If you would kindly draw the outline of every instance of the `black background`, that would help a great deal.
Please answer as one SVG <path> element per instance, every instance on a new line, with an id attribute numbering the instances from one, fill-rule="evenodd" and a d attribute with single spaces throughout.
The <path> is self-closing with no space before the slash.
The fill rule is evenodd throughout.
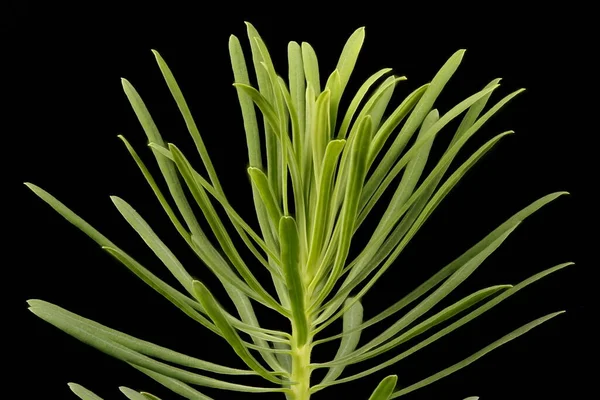
<path id="1" fill-rule="evenodd" d="M 591 262 L 584 257 L 584 236 L 592 223 L 580 181 L 596 182 L 585 174 L 593 170 L 593 113 L 585 109 L 596 100 L 586 97 L 593 81 L 587 70 L 593 51 L 588 11 L 572 3 L 566 8 L 456 4 L 450 9 L 396 2 L 332 6 L 290 2 L 268 5 L 201 2 L 62 5 L 15 1 L 4 14 L 4 76 L 8 97 L 4 111 L 5 175 L 10 183 L 3 196 L 16 203 L 7 217 L 16 227 L 5 253 L 4 293 L 10 293 L 8 332 L 16 340 L 4 344 L 12 357 L 10 383 L 21 383 L 22 398 L 73 398 L 65 382 L 79 382 L 106 398 L 118 398 L 118 385 L 149 391 L 164 399 L 176 397 L 133 369 L 74 340 L 27 312 L 25 300 L 38 297 L 135 336 L 213 361 L 241 366 L 227 345 L 193 323 L 107 255 L 19 183 L 27 180 L 47 189 L 154 272 L 173 282 L 114 208 L 107 196 L 115 194 L 125 199 L 141 213 L 194 274 L 215 288 L 215 282 L 179 240 L 116 134 L 124 133 L 148 164 L 152 164 L 144 136 L 121 90 L 119 77 L 128 77 L 144 98 L 164 137 L 192 155 L 193 146 L 149 49 L 157 49 L 168 62 L 186 96 L 231 201 L 244 217 L 251 217 L 246 149 L 227 51 L 228 35 L 236 33 L 248 51 L 243 20 L 253 22 L 268 46 L 281 74 L 286 68 L 286 44 L 290 40 L 311 42 L 319 56 L 322 75 L 333 69 L 346 38 L 359 26 L 366 26 L 366 41 L 347 93 L 354 91 L 372 72 L 388 66 L 409 79 L 396 87 L 395 103 L 429 79 L 456 49 L 467 48 L 465 59 L 436 105 L 442 113 L 498 76 L 503 78 L 500 95 L 526 86 L 527 91 L 512 102 L 477 135 L 458 159 L 462 160 L 494 134 L 513 128 L 517 133 L 498 144 L 450 194 L 393 267 L 364 300 L 366 317 L 372 316 L 460 254 L 518 210 L 549 192 L 565 190 L 572 192 L 530 217 L 443 306 L 487 284 L 514 283 L 565 260 L 578 263 L 521 292 L 475 322 L 398 364 L 371 377 L 325 390 L 314 397 L 365 399 L 384 375 L 398 373 L 400 386 L 409 385 L 461 359 L 530 320 L 563 308 L 568 312 L 453 375 L 406 397 L 412 399 L 460 399 L 475 394 L 486 400 L 587 398 L 591 387 L 591 329 L 587 321 L 596 315 L 591 308 Z M 206 390 L 207 395 L 222 399 L 278 397 Z M 258 311 L 266 326 L 286 328 L 280 320 Z M 432 153 L 440 155 L 446 143 L 442 134 Z M 336 349 L 332 346 L 316 357 L 321 362 Z M 375 327 L 363 335 L 371 338 L 382 329 Z"/>

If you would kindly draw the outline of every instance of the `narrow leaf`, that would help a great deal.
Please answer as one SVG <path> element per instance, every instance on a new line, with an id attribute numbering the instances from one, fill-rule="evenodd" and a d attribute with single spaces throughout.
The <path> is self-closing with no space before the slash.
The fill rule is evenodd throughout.
<path id="1" fill-rule="evenodd" d="M 404 119 L 414 108 L 429 86 L 429 83 L 416 89 L 404 99 L 401 103 L 381 125 L 374 136 L 369 150 L 368 163 L 369 168 L 370 168 L 378 154 L 379 154 L 390 135 L 400 124 Z M 405 135 L 400 138 L 400 134 L 396 146 L 396 148 L 399 155 L 404 149 L 409 140 L 409 135 Z"/>
<path id="2" fill-rule="evenodd" d="M 283 216 L 279 223 L 279 235 L 281 243 L 281 259 L 291 302 L 292 314 L 292 322 L 294 326 L 294 338 L 296 341 L 295 346 L 300 347 L 306 343 L 308 336 L 308 323 L 306 317 L 305 300 L 305 296 L 303 280 L 300 269 L 299 252 L 299 242 L 297 226 L 293 218 L 289 216 Z"/>
<path id="3" fill-rule="evenodd" d="M 155 157 L 161 172 L 168 186 L 170 192 L 182 216 L 193 235 L 200 236 L 204 235 L 185 196 L 185 194 L 179 180 L 175 166 L 170 162 L 161 157 L 154 151 Z M 122 85 L 125 93 L 149 141 L 164 146 L 163 140 L 149 112 L 140 96 L 130 82 L 122 78 Z"/>
<path id="4" fill-rule="evenodd" d="M 354 32 L 347 41 L 343 49 L 335 69 L 339 70 L 341 85 L 341 91 L 343 92 L 348 82 L 353 71 L 365 37 L 365 30 L 363 26 Z"/>
<path id="5" fill-rule="evenodd" d="M 251 49 L 254 68 L 256 75 L 260 93 L 270 105 L 277 105 L 275 97 L 278 92 L 273 86 L 272 78 L 269 75 L 268 69 L 272 69 L 273 63 L 261 37 L 253 25 L 246 21 L 247 30 L 247 34 Z M 264 121 L 267 166 L 266 170 L 270 182 L 275 191 L 278 201 L 281 200 L 280 176 L 281 168 L 279 168 L 280 158 L 280 151 L 274 130 L 279 130 L 280 126 L 273 126 Z M 263 68 L 265 64 L 269 68 Z"/>
<path id="6" fill-rule="evenodd" d="M 526 333 L 532 329 L 553 318 L 565 312 L 563 311 L 559 311 L 535 320 L 519 328 L 507 335 L 489 345 L 467 358 L 423 380 L 401 390 L 394 392 L 390 398 L 396 398 L 404 395 L 428 385 L 453 373 L 471 364 L 488 353 Z"/>
<path id="7" fill-rule="evenodd" d="M 193 293 L 191 282 L 192 278 L 168 247 L 162 242 L 146 222 L 128 203 L 116 196 L 111 196 L 111 200 L 125 219 L 140 236 L 148 246 L 163 263 L 180 283 L 189 293 Z"/>
<path id="8" fill-rule="evenodd" d="M 339 277 L 348 254 L 350 244 L 354 229 L 361 192 L 366 173 L 366 159 L 368 152 L 368 147 L 371 137 L 371 126 L 370 117 L 366 116 L 361 121 L 356 139 L 352 145 L 348 178 L 348 182 L 346 186 L 346 193 L 340 217 L 340 237 L 335 260 L 332 270 L 323 289 L 313 304 L 318 304 L 329 294 Z M 319 283 L 319 274 L 323 274 L 325 271 L 323 264 L 317 272 L 317 277 L 315 282 Z"/>
<path id="9" fill-rule="evenodd" d="M 307 264 L 307 271 L 308 275 L 311 279 L 315 274 L 318 262 L 326 235 L 326 228 L 329 224 L 329 212 L 331 199 L 331 195 L 334 179 L 334 175 L 339 157 L 346 143 L 346 140 L 333 140 L 328 143 L 325 153 L 321 175 L 318 180 L 319 184 L 317 195 L 316 207 L 312 224 L 312 230 L 309 248 L 309 254 Z"/>
<path id="10" fill-rule="evenodd" d="M 343 138 L 347 136 L 347 131 L 354 116 L 360 104 L 363 100 L 367 93 L 375 82 L 393 70 L 390 68 L 384 68 L 374 74 L 365 81 L 358 90 L 347 109 L 337 134 L 337 138 Z"/>
<path id="11" fill-rule="evenodd" d="M 390 375 L 383 379 L 379 384 L 373 393 L 368 400 L 389 400 L 392 393 L 397 383 L 397 375 Z"/>
<path id="12" fill-rule="evenodd" d="M 397 339 L 391 340 L 401 331 L 427 312 L 447 296 L 459 285 L 471 275 L 506 239 L 516 228 L 516 226 L 510 230 L 493 242 L 483 251 L 466 263 L 459 269 L 434 292 L 379 335 L 344 359 L 351 363 L 362 361 L 383 353 L 397 345 L 399 340 Z"/>
<path id="13" fill-rule="evenodd" d="M 235 352 L 252 370 L 256 371 L 259 375 L 273 383 L 282 383 L 279 379 L 273 376 L 273 374 L 264 368 L 252 355 L 244 345 L 241 339 L 221 310 L 221 308 L 208 290 L 201 282 L 194 280 L 193 285 L 196 296 L 206 311 L 206 312 Z"/>
<path id="14" fill-rule="evenodd" d="M 435 101 L 448 81 L 457 69 L 464 55 L 464 50 L 460 50 L 452 55 L 449 60 L 445 63 L 433 79 L 431 83 L 413 110 L 411 114 L 382 160 L 373 173 L 369 180 L 368 187 L 377 187 L 385 177 L 402 150 L 404 141 L 409 139 L 418 128 L 432 107 Z M 370 194 L 372 189 L 368 189 L 365 194 Z"/>
<path id="15" fill-rule="evenodd" d="M 213 400 L 213 399 L 205 395 L 188 385 L 184 383 L 179 380 L 169 377 L 146 368 L 131 364 L 132 366 L 172 391 L 177 394 L 187 399 L 192 400 Z"/>
<path id="16" fill-rule="evenodd" d="M 141 391 L 140 393 L 144 396 L 146 400 L 161 400 L 160 398 L 147 392 Z"/>
<path id="17" fill-rule="evenodd" d="M 278 205 L 268 181 L 267 177 L 259 168 L 249 167 L 248 170 L 252 183 L 256 188 L 273 224 L 277 224 L 281 217 L 281 210 Z"/>
<path id="18" fill-rule="evenodd" d="M 240 83 L 234 83 L 234 87 L 243 93 L 247 94 L 252 100 L 259 108 L 266 120 L 266 121 L 274 131 L 277 136 L 281 135 L 280 134 L 279 129 L 279 123 L 276 110 L 271 106 L 266 98 L 258 91 L 254 88 L 248 85 Z"/>
<path id="19" fill-rule="evenodd" d="M 191 112 L 180 88 L 175 79 L 170 69 L 160 54 L 156 50 L 152 50 L 161 71 L 169 89 L 184 119 L 185 123 L 199 153 L 213 185 L 220 191 L 222 190 L 218 177 L 199 131 L 193 118 Z"/>
<path id="20" fill-rule="evenodd" d="M 449 149 L 466 131 L 470 129 L 477 120 L 480 114 L 485 107 L 491 95 L 491 93 L 482 98 L 471 106 L 463 118 L 449 146 Z M 493 80 L 487 85 L 483 88 L 485 89 L 490 88 L 499 84 L 501 80 L 500 78 Z"/>
<path id="21" fill-rule="evenodd" d="M 477 317 L 486 312 L 504 300 L 531 284 L 551 274 L 574 264 L 570 262 L 553 267 L 536 274 L 505 291 L 483 305 L 472 311 L 458 320 L 427 338 L 411 348 L 392 358 L 360 373 L 341 379 L 335 381 L 323 386 L 318 385 L 314 387 L 315 391 L 320 390 L 327 386 L 349 382 L 367 376 L 392 365 L 411 355 L 457 329 Z M 398 338 L 402 339 L 402 335 Z"/>
<path id="22" fill-rule="evenodd" d="M 334 362 L 339 359 L 343 358 L 354 351 L 360 341 L 361 331 L 356 329 L 362 322 L 363 318 L 363 308 L 359 300 L 353 304 L 344 314 L 343 319 L 343 335 L 337 352 L 333 360 Z M 345 367 L 341 366 L 333 366 L 328 371 L 321 384 L 337 379 L 342 373 Z"/>
<path id="23" fill-rule="evenodd" d="M 304 135 L 305 127 L 305 87 L 306 83 L 305 78 L 301 47 L 295 42 L 290 42 L 288 46 L 289 83 L 292 102 L 295 110 L 296 110 L 299 122 L 299 131 L 298 142 L 294 141 L 295 149 L 302 149 L 302 139 Z"/>
<path id="24" fill-rule="evenodd" d="M 301 43 L 302 58 L 304 69 L 304 73 L 306 77 L 307 86 L 310 86 L 314 92 L 315 96 L 318 96 L 321 92 L 320 80 L 319 75 L 319 67 L 317 57 L 315 52 L 311 45 L 305 42 Z"/>
<path id="25" fill-rule="evenodd" d="M 69 322 L 72 326 L 82 328 L 80 329 L 92 332 L 99 337 L 119 344 L 147 356 L 160 359 L 184 367 L 192 368 L 211 372 L 219 374 L 232 375 L 257 375 L 254 371 L 238 369 L 220 365 L 183 354 L 155 344 L 147 341 L 142 340 L 116 330 L 107 327 L 94 321 L 87 319 L 53 304 L 39 300 L 29 300 L 28 305 L 59 316 Z"/>
<path id="26" fill-rule="evenodd" d="M 326 90 L 317 98 L 316 105 L 316 113 L 313 120 L 312 135 L 311 140 L 312 150 L 313 168 L 315 179 L 318 179 L 321 172 L 322 162 L 325 152 L 327 144 L 330 139 L 330 90 Z"/>
<path id="27" fill-rule="evenodd" d="M 147 398 L 140 393 L 133 390 L 129 388 L 122 386 L 118 389 L 130 400 L 147 400 Z"/>
<path id="28" fill-rule="evenodd" d="M 184 178 L 193 196 L 208 222 L 222 249 L 251 290 L 247 290 L 246 285 L 236 285 L 236 288 L 243 291 L 246 295 L 258 301 L 266 306 L 286 315 L 287 311 L 263 288 L 241 258 L 230 237 L 211 204 L 202 186 L 197 184 L 191 166 L 183 154 L 174 146 L 169 143 L 169 149 L 174 156 L 177 167 Z"/>
<path id="29" fill-rule="evenodd" d="M 381 321 L 399 311 L 426 293 L 456 271 L 459 268 L 487 247 L 491 243 L 544 206 L 561 196 L 567 194 L 567 192 L 557 192 L 545 196 L 537 200 L 515 214 L 480 241 L 456 259 L 447 265 L 422 284 L 391 306 L 376 316 L 372 318 L 363 324 L 363 329 L 376 323 Z M 377 265 L 382 260 L 384 256 L 377 258 L 378 262 L 373 264 Z M 316 329 L 316 333 L 321 330 L 322 326 Z M 387 253 L 392 252 L 389 247 Z"/>
<path id="30" fill-rule="evenodd" d="M 245 92 L 237 91 L 239 101 L 243 119 L 246 136 L 250 165 L 259 168 L 262 166 L 262 161 L 260 139 L 259 131 L 253 101 Z M 243 51 L 238 38 L 232 35 L 229 41 L 229 48 L 230 56 L 234 78 L 234 81 L 240 83 L 248 85 L 250 84 L 248 73 Z"/>
<path id="31" fill-rule="evenodd" d="M 73 383 L 68 383 L 68 385 L 72 392 L 78 396 L 81 400 L 103 400 L 103 399 L 79 384 Z"/>
<path id="32" fill-rule="evenodd" d="M 442 186 L 428 204 L 425 209 L 419 216 L 406 235 L 394 250 L 383 265 L 360 291 L 355 298 L 363 296 L 385 272 L 414 236 L 441 201 L 470 169 L 476 162 L 499 142 L 503 137 L 513 132 L 509 131 L 498 135 L 487 142 L 478 150 L 454 172 Z M 321 314 L 319 322 L 329 317 L 338 306 L 340 299 L 345 299 L 351 290 L 363 281 L 371 272 L 377 268 L 378 265 L 366 264 L 354 279 L 348 278 L 341 288 L 328 304 L 324 305 L 322 309 L 329 308 L 326 312 Z M 366 250 L 369 257 L 364 257 L 367 261 L 376 249 L 370 246 Z M 341 315 L 339 312 L 334 319 L 329 318 L 328 325 Z M 411 198 L 413 201 L 419 196 L 416 192 Z M 410 200 L 404 208 L 412 204 Z"/>
<path id="33" fill-rule="evenodd" d="M 177 379 L 187 383 L 227 390 L 253 393 L 282 392 L 284 389 L 274 388 L 265 388 L 236 384 L 212 378 L 207 377 L 165 364 L 138 353 L 119 344 L 99 337 L 92 332 L 70 325 L 68 321 L 58 315 L 53 314 L 42 308 L 34 307 L 28 309 L 41 318 L 81 341 L 105 353 L 123 361 L 141 366 Z"/>
<path id="34" fill-rule="evenodd" d="M 123 135 L 118 135 L 118 139 L 122 140 L 130 154 L 138 166 L 166 213 L 173 224 L 182 237 L 191 245 L 191 235 L 181 223 L 169 204 L 153 177 L 135 150 Z"/>

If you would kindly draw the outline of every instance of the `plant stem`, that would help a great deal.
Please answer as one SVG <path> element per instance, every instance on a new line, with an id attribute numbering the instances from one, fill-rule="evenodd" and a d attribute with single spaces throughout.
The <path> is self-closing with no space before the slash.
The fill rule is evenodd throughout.
<path id="1" fill-rule="evenodd" d="M 306 319 L 305 323 L 301 324 L 292 318 L 291 359 L 291 381 L 296 382 L 290 386 L 292 393 L 288 396 L 288 400 L 310 400 L 310 377 L 311 373 L 310 360 L 312 348 L 313 335 L 309 331 L 308 335 L 301 333 L 305 326 L 311 327 L 312 323 L 312 317 L 306 313 L 300 316 Z"/>
<path id="2" fill-rule="evenodd" d="M 292 391 L 292 395 L 290 396 L 290 400 L 310 400 L 310 377 L 311 371 L 310 366 L 310 359 L 312 347 L 312 338 L 309 338 L 308 342 L 301 346 L 293 345 L 291 357 L 292 357 L 292 365 L 291 380 L 296 383 L 291 386 Z"/>

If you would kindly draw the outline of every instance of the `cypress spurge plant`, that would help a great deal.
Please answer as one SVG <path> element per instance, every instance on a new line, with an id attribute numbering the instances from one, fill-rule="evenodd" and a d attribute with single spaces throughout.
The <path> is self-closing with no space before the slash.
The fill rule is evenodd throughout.
<path id="1" fill-rule="evenodd" d="M 246 135 L 252 195 L 259 227 L 246 223 L 229 203 L 188 105 L 169 67 L 156 51 L 155 58 L 201 157 L 202 165 L 193 166 L 178 147 L 164 141 L 139 94 L 127 80 L 122 81 L 124 91 L 149 141 L 149 146 L 162 175 L 162 182 L 152 176 L 140 156 L 123 136 L 119 136 L 178 233 L 208 269 L 217 277 L 236 308 L 227 311 L 202 282 L 195 280 L 134 208 L 121 198 L 111 197 L 116 208 L 181 285 L 181 289 L 170 286 L 44 190 L 30 183 L 28 187 L 107 252 L 188 316 L 226 342 L 247 367 L 241 370 L 182 354 L 120 332 L 41 300 L 29 300 L 31 312 L 80 340 L 127 363 L 187 399 L 208 399 L 197 387 L 207 387 L 251 393 L 280 393 L 289 400 L 306 400 L 325 389 L 389 369 L 412 354 L 461 327 L 534 282 L 571 264 L 558 264 L 515 285 L 497 285 L 479 290 L 436 312 L 430 312 L 477 269 L 528 216 L 565 193 L 553 193 L 529 204 L 441 270 L 379 314 L 364 320 L 361 300 L 389 268 L 404 268 L 395 261 L 446 196 L 476 162 L 512 131 L 500 133 L 485 143 L 456 168 L 449 168 L 461 149 L 497 111 L 522 91 L 517 89 L 488 108 L 488 101 L 499 86 L 498 78 L 442 114 L 433 105 L 463 59 L 463 50 L 452 55 L 430 82 L 414 90 L 397 106 L 389 105 L 393 94 L 406 78 L 394 76 L 389 68 L 375 72 L 351 97 L 345 92 L 365 36 L 364 28 L 357 29 L 346 42 L 334 72 L 322 80 L 316 55 L 310 44 L 291 42 L 287 48 L 288 68 L 284 77 L 277 74 L 266 46 L 253 25 L 246 24 L 251 57 L 244 53 L 237 37 L 231 36 L 228 47 Z M 558 312 L 537 319 L 504 336 L 469 357 L 416 383 L 399 382 L 394 374 L 383 379 L 370 400 L 395 399 L 430 384 L 466 366 L 496 348 L 562 313 Z M 388 190 L 392 196 L 365 246 L 349 258 L 353 236 Z M 283 331 L 260 325 L 253 308 L 262 306 L 289 319 L 291 329 Z M 447 125 L 458 118 L 462 118 L 447 149 L 435 163 L 427 157 L 438 134 L 450 134 Z M 339 341 L 339 348 L 333 361 L 312 363 L 311 356 L 324 342 Z M 345 367 L 380 356 L 377 365 L 352 375 L 343 375 Z M 362 331 L 385 320 L 388 328 L 366 343 L 360 340 Z M 238 236 L 255 258 L 252 269 L 235 246 L 232 235 Z M 267 381 L 258 387 L 233 382 L 236 376 L 255 375 Z M 268 270 L 274 292 L 254 276 L 254 267 Z M 329 338 L 323 335 L 324 329 L 341 318 L 344 331 Z M 133 400 L 158 398 L 147 393 L 121 388 L 123 394 Z M 100 399 L 96 395 L 75 383 L 69 386 L 82 399 Z M 326 368 L 323 380 L 311 382 L 311 372 Z M 349 108 L 340 109 L 342 95 L 348 96 Z M 201 212 L 208 226 L 201 226 L 195 214 Z M 218 218 L 217 209 L 221 207 L 228 221 Z M 258 86 L 250 84 L 251 68 Z M 434 166 L 425 174 L 428 163 Z"/>

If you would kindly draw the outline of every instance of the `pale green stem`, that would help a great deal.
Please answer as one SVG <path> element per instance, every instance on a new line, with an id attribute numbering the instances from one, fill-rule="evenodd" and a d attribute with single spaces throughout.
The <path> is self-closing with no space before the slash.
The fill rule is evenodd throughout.
<path id="1" fill-rule="evenodd" d="M 291 381 L 295 382 L 291 387 L 292 392 L 288 399 L 293 400 L 310 400 L 310 378 L 311 372 L 310 363 L 310 359 L 312 348 L 312 336 L 303 346 L 297 346 L 293 341 L 292 354 L 291 352 L 292 362 Z"/>
<path id="2" fill-rule="evenodd" d="M 291 358 L 291 374 L 290 379 L 293 383 L 290 388 L 292 392 L 288 397 L 288 400 L 310 400 L 310 376 L 312 370 L 310 366 L 310 360 L 313 344 L 312 346 L 313 336 L 311 331 L 308 335 L 303 344 L 299 342 L 301 336 L 299 332 L 297 321 L 292 319 Z M 311 328 L 312 322 L 312 318 L 306 314 L 304 316 L 307 320 L 305 324 Z"/>

